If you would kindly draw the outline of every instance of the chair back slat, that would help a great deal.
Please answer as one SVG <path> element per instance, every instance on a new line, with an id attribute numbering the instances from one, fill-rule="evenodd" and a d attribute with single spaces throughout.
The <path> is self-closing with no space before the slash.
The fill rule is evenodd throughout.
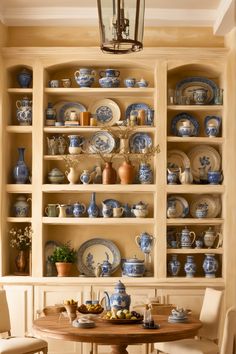
<path id="1" fill-rule="evenodd" d="M 228 311 L 227 311 L 225 320 L 223 336 L 221 349 L 220 354 L 236 354 L 236 308 L 231 307 Z"/>
<path id="2" fill-rule="evenodd" d="M 203 324 L 202 328 L 199 331 L 199 336 L 205 338 L 207 338 L 213 340 L 217 340 L 219 327 L 220 313 L 222 295 L 222 291 L 217 290 L 210 288 L 206 288 L 200 315 L 200 319 Z"/>
<path id="3" fill-rule="evenodd" d="M 0 333 L 10 332 L 10 319 L 8 307 L 6 296 L 6 291 L 4 290 L 0 290 Z"/>

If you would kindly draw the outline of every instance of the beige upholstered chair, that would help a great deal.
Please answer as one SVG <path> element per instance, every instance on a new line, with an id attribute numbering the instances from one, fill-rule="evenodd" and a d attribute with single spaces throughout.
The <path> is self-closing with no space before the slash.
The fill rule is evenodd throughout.
<path id="1" fill-rule="evenodd" d="M 155 343 L 154 348 L 157 349 L 157 353 L 162 352 L 170 354 L 217 354 L 219 351 L 218 345 L 216 344 L 218 336 L 218 332 L 220 312 L 220 307 L 222 295 L 222 291 L 215 290 L 210 288 L 206 288 L 202 307 L 200 315 L 200 319 L 203 325 L 198 334 L 198 338 L 187 339 L 176 341 L 160 343 Z"/>
<path id="2" fill-rule="evenodd" d="M 221 348 L 220 354 L 236 354 L 236 308 L 231 307 L 227 312 L 224 326 L 224 330 Z"/>
<path id="3" fill-rule="evenodd" d="M 8 337 L 0 339 L 0 354 L 31 354 L 36 353 L 41 351 L 45 354 L 47 354 L 47 350 L 48 346 L 46 341 L 32 337 L 11 337 L 10 328 L 10 320 L 8 307 L 5 290 L 0 290 L 0 333 L 7 333 Z"/>

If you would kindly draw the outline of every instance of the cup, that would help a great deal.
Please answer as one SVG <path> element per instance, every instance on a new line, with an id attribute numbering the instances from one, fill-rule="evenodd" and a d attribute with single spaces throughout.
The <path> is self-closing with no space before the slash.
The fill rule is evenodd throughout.
<path id="1" fill-rule="evenodd" d="M 80 112 L 80 125 L 83 126 L 88 126 L 90 122 L 90 112 L 86 111 L 84 112 Z"/>
<path id="2" fill-rule="evenodd" d="M 116 207 L 114 208 L 113 209 L 113 217 L 119 218 L 122 217 L 124 209 L 123 207 Z"/>
<path id="3" fill-rule="evenodd" d="M 97 126 L 97 118 L 93 117 L 91 117 L 90 120 L 90 126 Z"/>
<path id="4" fill-rule="evenodd" d="M 48 204 L 46 208 L 45 207 L 45 212 L 48 217 L 58 217 L 58 204 Z"/>
<path id="5" fill-rule="evenodd" d="M 50 80 L 49 83 L 49 87 L 54 88 L 58 88 L 59 86 L 59 80 Z"/>
<path id="6" fill-rule="evenodd" d="M 220 184 L 222 180 L 222 176 L 221 171 L 208 171 L 208 175 L 207 173 L 208 178 L 208 182 L 211 184 L 215 185 Z"/>
<path id="7" fill-rule="evenodd" d="M 66 79 L 61 79 L 60 82 L 61 82 L 61 86 L 65 88 L 70 88 L 71 86 L 71 79 L 69 78 L 64 78 Z"/>
<path id="8" fill-rule="evenodd" d="M 214 104 L 221 105 L 223 104 L 223 92 L 224 90 L 220 88 L 219 88 L 215 90 L 214 103 Z"/>

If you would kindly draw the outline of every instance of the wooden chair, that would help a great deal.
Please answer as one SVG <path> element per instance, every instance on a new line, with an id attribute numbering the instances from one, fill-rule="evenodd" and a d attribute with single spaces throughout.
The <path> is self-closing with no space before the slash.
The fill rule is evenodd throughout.
<path id="1" fill-rule="evenodd" d="M 156 352 L 157 354 L 161 352 L 171 354 L 217 354 L 219 350 L 217 343 L 219 323 L 220 312 L 220 308 L 222 295 L 222 291 L 215 290 L 210 288 L 206 288 L 202 307 L 200 315 L 200 320 L 202 321 L 203 325 L 198 334 L 198 338 L 187 339 L 176 341 L 159 343 L 155 343 L 154 347 L 157 351 Z M 224 353 L 227 354 L 232 354 L 230 353 Z"/>
<path id="2" fill-rule="evenodd" d="M 9 354 L 31 354 L 36 353 L 41 351 L 45 354 L 47 354 L 48 348 L 47 342 L 41 339 L 33 337 L 12 337 L 11 334 L 10 319 L 8 306 L 6 296 L 5 290 L 0 290 L 0 333 L 7 333 L 8 336 L 0 339 L 0 353 Z"/>

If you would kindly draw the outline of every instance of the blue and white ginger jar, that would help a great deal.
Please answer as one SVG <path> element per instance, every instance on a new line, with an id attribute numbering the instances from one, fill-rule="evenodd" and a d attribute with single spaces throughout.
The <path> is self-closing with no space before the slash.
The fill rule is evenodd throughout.
<path id="1" fill-rule="evenodd" d="M 169 260 L 167 265 L 168 271 L 168 273 L 172 276 L 178 276 L 179 273 L 181 268 L 181 264 L 179 260 L 177 259 L 177 255 L 173 255 L 175 254 L 171 255 L 171 259 Z"/>
<path id="2" fill-rule="evenodd" d="M 203 268 L 205 273 L 205 277 L 210 278 L 214 278 L 219 266 L 218 263 L 218 262 L 215 258 L 215 254 L 205 254 L 205 258 L 203 262 Z"/>
<path id="3" fill-rule="evenodd" d="M 149 163 L 140 163 L 139 169 L 138 172 L 138 179 L 141 184 L 152 184 L 153 182 L 153 172 Z"/>
<path id="4" fill-rule="evenodd" d="M 194 258 L 194 256 L 188 255 L 187 258 L 187 260 L 184 266 L 185 274 L 186 272 L 186 277 L 194 277 L 194 276 L 196 273 L 196 268 L 197 270 L 196 264 Z"/>

